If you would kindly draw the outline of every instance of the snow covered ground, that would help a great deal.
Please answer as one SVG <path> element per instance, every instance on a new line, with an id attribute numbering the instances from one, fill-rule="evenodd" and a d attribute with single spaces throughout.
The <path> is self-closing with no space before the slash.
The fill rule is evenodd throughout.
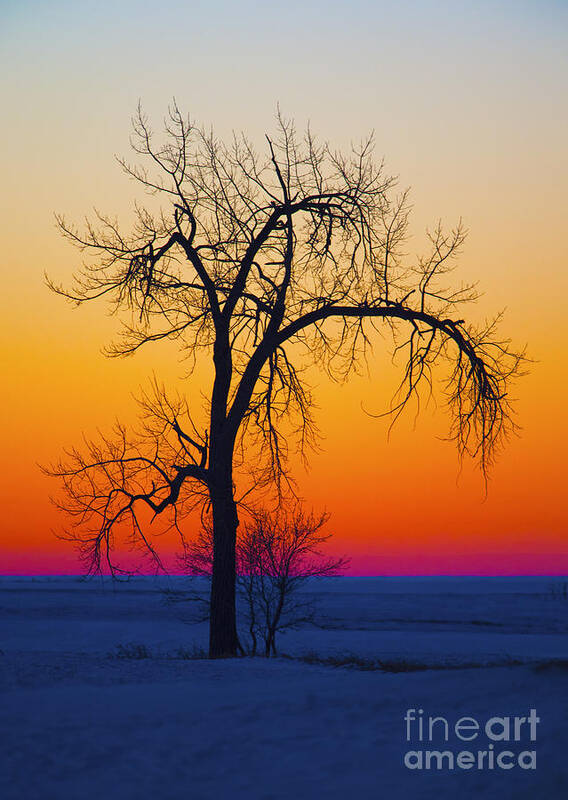
<path id="1" fill-rule="evenodd" d="M 138 578 L 119 584 L 70 578 L 0 578 L 0 799 L 5 800 L 68 800 L 96 798 L 208 799 L 350 798 L 568 798 L 568 603 L 561 578 L 342 578 L 316 582 L 307 589 L 319 605 L 315 624 L 281 635 L 279 659 L 248 658 L 216 662 L 188 657 L 206 646 L 206 625 L 195 622 L 199 609 L 182 599 L 189 580 L 180 578 Z M 531 742 L 529 723 L 521 723 L 519 741 L 489 739 L 483 725 L 493 717 L 528 717 L 531 708 L 537 711 L 536 739 Z M 436 755 L 429 769 L 410 769 L 403 764 L 407 751 L 452 751 L 455 769 L 436 769 Z M 491 769 L 489 755 L 467 770 L 455 761 L 460 751 L 513 754 Z M 431 742 L 418 740 L 418 716 L 444 717 L 448 724 L 448 742 L 443 735 L 444 723 L 436 724 Z M 474 741 L 458 738 L 453 727 L 462 716 L 472 718 L 481 728 Z M 390 668 L 429 667 L 418 671 L 393 672 L 319 663 L 351 660 L 367 667 L 379 660 Z M 522 751 L 535 753 L 533 760 L 537 769 L 523 769 L 516 760 Z M 409 742 L 405 717 L 409 708 L 411 717 Z M 489 729 L 503 734 L 505 722 Z"/>

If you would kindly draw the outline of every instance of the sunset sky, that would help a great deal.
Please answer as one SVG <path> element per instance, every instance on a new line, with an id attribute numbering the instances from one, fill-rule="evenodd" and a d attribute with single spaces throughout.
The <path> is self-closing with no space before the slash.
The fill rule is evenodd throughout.
<path id="1" fill-rule="evenodd" d="M 386 410 L 398 375 L 381 343 L 365 374 L 338 388 L 321 375 L 314 378 L 323 447 L 310 459 L 308 472 L 298 463 L 295 474 L 305 503 L 330 512 L 335 551 L 351 555 L 353 574 L 567 574 L 568 562 L 565 496 L 567 355 L 568 3 L 558 0 L 503 2 L 387 2 L 383 0 L 258 2 L 39 2 L 0 3 L 1 76 L 3 119 L 1 134 L 2 388 L 0 404 L 3 429 L 0 535 L 0 574 L 79 573 L 74 549 L 53 535 L 65 522 L 48 500 L 58 487 L 37 468 L 58 458 L 64 448 L 111 427 L 116 417 L 128 422 L 136 417 L 132 394 L 153 375 L 182 390 L 184 369 L 173 347 L 156 345 L 128 360 L 108 360 L 100 353 L 118 327 L 102 302 L 75 309 L 45 288 L 44 272 L 65 283 L 82 257 L 56 233 L 54 211 L 80 222 L 94 207 L 126 218 L 140 190 L 122 174 L 113 156 L 129 154 L 130 118 L 140 98 L 157 130 L 171 99 L 222 136 L 244 129 L 256 142 L 273 129 L 276 106 L 339 147 L 375 130 L 377 154 L 412 192 L 413 214 L 409 252 L 420 251 L 424 229 L 440 218 L 450 226 L 461 217 L 470 232 L 454 280 L 477 281 L 484 297 L 463 314 L 480 323 L 506 307 L 502 331 L 520 346 L 526 343 L 534 363 L 514 388 L 521 436 L 511 441 L 491 472 L 488 493 L 476 465 L 459 463 L 453 444 L 444 440 L 449 425 L 443 403 L 403 417 L 388 437 L 388 421 L 365 415 Z M 175 543 L 164 542 L 167 556 Z"/>

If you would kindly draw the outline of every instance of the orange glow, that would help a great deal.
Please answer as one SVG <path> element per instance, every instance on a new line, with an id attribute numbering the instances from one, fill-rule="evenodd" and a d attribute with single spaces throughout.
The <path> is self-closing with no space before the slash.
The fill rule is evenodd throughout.
<path id="1" fill-rule="evenodd" d="M 526 343 L 535 362 L 515 388 L 521 436 L 510 441 L 491 473 L 487 497 L 481 476 L 466 460 L 461 471 L 452 443 L 441 441 L 449 425 L 442 405 L 425 409 L 416 422 L 406 413 L 387 440 L 388 420 L 366 416 L 386 409 L 398 376 L 380 343 L 369 374 L 340 387 L 314 376 L 323 450 L 311 457 L 307 472 L 298 460 L 293 469 L 305 504 L 330 511 L 334 551 L 352 555 L 352 571 L 359 574 L 454 573 L 568 573 L 565 498 L 567 355 L 566 156 L 566 54 L 552 10 L 519 11 L 512 27 L 504 11 L 480 20 L 473 27 L 438 8 L 427 53 L 419 23 L 394 15 L 386 22 L 396 34 L 378 48 L 373 37 L 383 29 L 372 10 L 366 23 L 331 15 L 326 45 L 304 40 L 306 21 L 297 17 L 299 71 L 283 86 L 270 54 L 281 28 L 265 31 L 261 19 L 250 19 L 267 65 L 265 75 L 245 59 L 238 30 L 217 43 L 215 64 L 189 62 L 193 51 L 175 30 L 148 67 L 140 66 L 138 45 L 154 22 L 137 11 L 133 43 L 112 40 L 104 59 L 92 41 L 106 38 L 102 11 L 87 24 L 79 10 L 68 9 L 69 38 L 57 3 L 47 36 L 39 7 L 28 32 L 24 11 L 12 14 L 5 69 L 18 76 L 4 103 L 22 110 L 11 130 L 3 176 L 2 243 L 2 451 L 0 573 L 80 572 L 79 563 L 71 547 L 52 536 L 64 521 L 48 500 L 58 487 L 38 470 L 85 436 L 109 429 L 116 418 L 133 423 L 137 411 L 131 395 L 152 375 L 199 398 L 200 385 L 186 379 L 175 347 L 155 345 L 127 360 L 107 360 L 99 353 L 118 328 L 101 301 L 76 310 L 46 290 L 42 272 L 65 284 L 81 256 L 57 236 L 51 216 L 56 209 L 79 221 L 94 206 L 124 215 L 136 196 L 135 185 L 120 176 L 111 154 L 128 152 L 128 118 L 141 94 L 158 126 L 169 95 L 222 133 L 245 127 L 259 143 L 279 97 L 286 112 L 297 115 L 299 129 L 309 117 L 315 131 L 340 144 L 376 128 L 378 157 L 385 153 L 386 165 L 414 187 L 414 236 L 407 250 L 420 252 L 420 231 L 441 216 L 451 225 L 461 214 L 470 232 L 455 282 L 478 281 L 484 296 L 463 315 L 480 321 L 507 306 L 502 330 L 519 345 Z M 328 55 L 343 52 L 345 26 L 356 24 L 348 46 L 352 67 Z M 167 538 L 162 545 L 172 565 L 176 542 Z M 131 31 L 126 15 L 112 29 Z M 429 3 L 417 3 L 417 14 L 429 15 Z M 99 60 L 77 58 L 83 47 Z M 431 53 L 446 53 L 447 62 L 435 60 Z M 187 77 L 203 75 L 188 88 Z M 379 92 L 377 80 L 391 75 Z M 394 80 L 391 64 L 401 64 Z"/>

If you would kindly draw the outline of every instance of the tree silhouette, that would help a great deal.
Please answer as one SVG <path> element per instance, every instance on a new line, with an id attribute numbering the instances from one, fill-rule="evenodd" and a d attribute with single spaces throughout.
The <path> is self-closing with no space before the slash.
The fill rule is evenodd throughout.
<path id="1" fill-rule="evenodd" d="M 445 281 L 466 234 L 461 224 L 446 233 L 439 224 L 429 235 L 429 253 L 407 264 L 404 253 L 409 215 L 407 192 L 395 194 L 396 183 L 373 158 L 371 138 L 344 155 L 307 133 L 299 137 L 292 123 L 277 115 L 277 136 L 267 139 L 264 156 L 242 135 L 224 144 L 213 133 L 193 125 L 174 104 L 168 115 L 163 142 L 157 144 L 141 108 L 133 120 L 133 149 L 147 160 L 148 168 L 119 160 L 127 175 L 169 204 L 156 213 L 137 205 L 133 231 L 126 235 L 112 217 L 97 213 L 82 232 L 58 216 L 59 228 L 71 242 L 94 256 L 78 273 L 72 289 L 50 284 L 54 290 L 78 303 L 107 297 L 124 316 L 124 332 L 110 354 L 127 356 L 150 342 L 174 339 L 188 356 L 203 353 L 212 359 L 213 379 L 207 392 L 208 418 L 204 429 L 198 426 L 186 401 L 157 390 L 143 398 L 144 424 L 140 434 L 131 438 L 124 429 L 73 452 L 50 472 L 63 478 L 67 498 L 63 505 L 76 519 L 68 535 L 79 543 L 90 570 L 117 569 L 112 560 L 113 531 L 128 522 L 132 538 L 157 558 L 145 529 L 143 508 L 155 516 L 169 509 L 175 522 L 184 504 L 208 505 L 213 522 L 214 554 L 211 589 L 210 654 L 215 657 L 235 655 L 238 645 L 235 612 L 235 545 L 239 514 L 233 474 L 237 459 L 248 461 L 244 446 L 257 448 L 248 460 L 256 484 L 285 489 L 291 425 L 302 451 L 315 438 L 311 393 L 303 370 L 315 361 L 334 378 L 345 380 L 362 361 L 379 325 L 391 328 L 396 349 L 405 353 L 405 367 L 394 414 L 399 413 L 423 383 L 430 384 L 433 364 L 448 361 L 447 389 L 453 436 L 460 452 L 474 456 L 486 470 L 496 450 L 513 426 L 507 392 L 508 379 L 518 374 L 523 357 L 498 337 L 495 322 L 478 331 L 454 314 L 456 305 L 476 298 L 473 286 L 449 289 Z"/>
<path id="2" fill-rule="evenodd" d="M 326 555 L 322 549 L 332 536 L 322 530 L 329 519 L 329 515 L 306 512 L 297 504 L 288 510 L 272 514 L 263 509 L 253 511 L 237 537 L 236 557 L 237 577 L 237 592 L 240 597 L 246 618 L 251 655 L 256 655 L 260 638 L 263 642 L 265 656 L 276 655 L 276 635 L 279 631 L 295 628 L 314 619 L 314 602 L 297 592 L 309 579 L 339 575 L 348 566 L 348 559 Z M 192 575 L 211 576 L 213 568 L 213 527 L 207 520 L 194 539 L 186 544 L 180 561 L 185 571 Z"/>

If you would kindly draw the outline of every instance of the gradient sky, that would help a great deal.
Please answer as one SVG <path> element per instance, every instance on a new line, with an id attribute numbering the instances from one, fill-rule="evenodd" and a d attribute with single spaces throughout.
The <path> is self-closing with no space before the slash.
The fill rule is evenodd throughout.
<path id="1" fill-rule="evenodd" d="M 76 311 L 45 289 L 43 272 L 65 282 L 79 257 L 54 231 L 54 210 L 79 221 L 95 207 L 125 215 L 136 195 L 113 161 L 113 154 L 128 154 L 129 120 L 140 97 L 158 129 L 170 98 L 222 135 L 244 128 L 255 140 L 271 129 L 276 106 L 339 146 L 375 130 L 378 153 L 403 184 L 412 186 L 414 246 L 420 249 L 420 231 L 440 217 L 450 225 L 461 216 L 470 232 L 456 280 L 478 280 L 485 296 L 467 314 L 477 321 L 507 307 L 503 330 L 519 344 L 527 343 L 535 363 L 516 389 L 522 436 L 511 442 L 493 471 L 487 499 L 480 475 L 467 462 L 460 471 L 453 445 L 441 440 L 448 428 L 443 409 L 428 409 L 416 422 L 409 413 L 387 439 L 387 422 L 366 417 L 360 407 L 379 412 L 387 406 L 397 376 L 379 346 L 369 374 L 339 388 L 318 380 L 322 450 L 310 460 L 310 472 L 296 471 L 306 503 L 329 510 L 337 550 L 351 554 L 354 573 L 568 573 L 565 494 L 567 357 L 566 353 L 568 126 L 568 2 L 380 2 L 168 2 L 10 2 L 0 1 L 0 83 L 4 121 L 0 133 L 2 172 L 0 227 L 2 274 L 2 452 L 0 573 L 77 572 L 73 549 L 52 537 L 62 521 L 47 497 L 57 489 L 36 467 L 58 457 L 63 447 L 135 413 L 131 395 L 152 373 L 175 385 L 184 371 L 171 347 L 153 348 L 130 360 L 106 360 L 99 352 L 117 327 L 100 303 Z"/>

